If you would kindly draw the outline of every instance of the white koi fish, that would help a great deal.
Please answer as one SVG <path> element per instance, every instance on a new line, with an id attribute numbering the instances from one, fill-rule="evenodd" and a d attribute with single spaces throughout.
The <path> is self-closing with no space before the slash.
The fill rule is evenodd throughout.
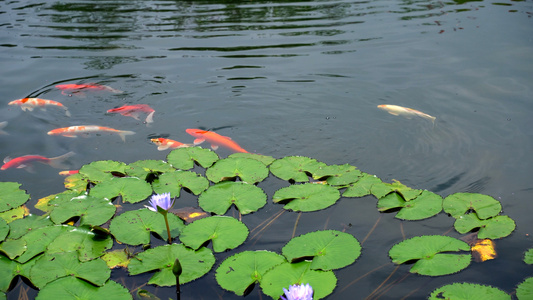
<path id="1" fill-rule="evenodd" d="M 416 116 L 424 118 L 431 121 L 434 124 L 436 117 L 427 114 L 414 109 L 409 108 L 395 105 L 390 105 L 384 104 L 382 105 L 378 105 L 377 107 L 388 112 L 389 113 L 393 115 L 400 116 L 410 119 L 414 116 Z"/>

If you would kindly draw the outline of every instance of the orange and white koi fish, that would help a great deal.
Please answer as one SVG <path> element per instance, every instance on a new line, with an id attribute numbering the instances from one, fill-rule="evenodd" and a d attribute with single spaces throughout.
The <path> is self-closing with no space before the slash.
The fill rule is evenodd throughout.
<path id="1" fill-rule="evenodd" d="M 114 133 L 118 134 L 125 143 L 125 135 L 132 135 L 136 133 L 132 131 L 127 131 L 119 130 L 107 127 L 100 126 L 94 125 L 83 125 L 81 126 L 72 126 L 63 128 L 59 128 L 52 130 L 47 133 L 49 135 L 61 135 L 67 137 L 75 138 L 79 135 L 87 135 L 91 133 L 103 132 Z"/>
<path id="2" fill-rule="evenodd" d="M 150 140 L 152 142 L 158 146 L 157 150 L 162 151 L 166 150 L 170 148 L 180 148 L 193 146 L 190 144 L 185 144 L 174 140 L 163 138 L 154 138 Z"/>
<path id="3" fill-rule="evenodd" d="M 200 144 L 206 141 L 211 144 L 211 148 L 214 150 L 218 149 L 219 146 L 224 146 L 222 147 L 228 148 L 236 152 L 250 153 L 244 149 L 229 137 L 223 136 L 211 131 L 204 130 L 198 129 L 186 129 L 186 132 L 196 138 L 194 141 L 194 145 Z"/>
<path id="4" fill-rule="evenodd" d="M 8 133 L 3 130 L 7 125 L 9 123 L 6 121 L 2 121 L 4 122 L 0 122 L 0 135 L 8 135 Z"/>
<path id="5" fill-rule="evenodd" d="M 65 93 L 66 91 L 70 91 L 71 94 L 76 94 L 80 96 L 84 96 L 85 95 L 82 91 L 86 90 L 107 91 L 119 94 L 124 92 L 122 91 L 105 85 L 93 84 L 95 83 L 91 83 L 87 84 L 61 84 L 54 86 L 57 88 L 63 91 L 61 93 L 65 95 L 70 95 Z"/>
<path id="6" fill-rule="evenodd" d="M 145 123 L 153 123 L 153 116 L 155 112 L 156 111 L 149 106 L 150 105 L 142 104 L 137 104 L 135 105 L 126 105 L 116 108 L 110 109 L 106 112 L 109 113 L 118 113 L 124 116 L 129 116 L 134 118 L 135 119 L 140 120 L 140 115 L 144 113 L 148 114 L 145 120 Z"/>
<path id="7" fill-rule="evenodd" d="M 67 171 L 63 171 L 59 172 L 59 175 L 65 176 L 69 176 L 74 174 L 78 174 L 79 172 L 79 170 L 65 170 Z"/>
<path id="8" fill-rule="evenodd" d="M 75 154 L 74 152 L 69 152 L 65 154 L 57 157 L 51 158 L 47 158 L 43 156 L 37 155 L 27 155 L 11 159 L 12 158 L 6 157 L 4 160 L 4 165 L 0 169 L 1 170 L 5 170 L 11 168 L 25 168 L 28 172 L 33 172 L 32 163 L 34 162 L 38 162 L 42 163 L 47 164 L 55 168 L 68 168 L 64 163 L 64 161 Z"/>
<path id="9" fill-rule="evenodd" d="M 437 118 L 427 114 L 414 109 L 409 108 L 395 105 L 389 105 L 383 104 L 385 105 L 378 105 L 377 107 L 384 110 L 393 115 L 399 116 L 400 115 L 410 119 L 414 116 L 422 117 L 431 121 L 434 123 L 436 119 Z"/>
<path id="10" fill-rule="evenodd" d="M 65 110 L 65 114 L 70 117 L 71 114 L 65 106 L 59 102 L 56 101 L 37 98 L 21 98 L 23 99 L 19 99 L 9 102 L 8 105 L 16 105 L 20 106 L 23 111 L 33 111 L 34 108 L 38 107 L 42 109 L 42 110 L 46 110 L 47 105 L 48 106 L 52 106 L 59 107 Z"/>

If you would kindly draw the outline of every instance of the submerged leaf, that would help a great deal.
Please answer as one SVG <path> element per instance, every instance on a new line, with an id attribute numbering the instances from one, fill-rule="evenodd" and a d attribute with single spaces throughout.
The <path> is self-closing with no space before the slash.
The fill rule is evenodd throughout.
<path id="1" fill-rule="evenodd" d="M 273 196 L 273 202 L 276 203 L 283 201 L 290 201 L 283 208 L 287 210 L 300 211 L 304 211 L 304 212 L 320 210 L 328 207 L 336 203 L 336 201 L 341 197 L 339 191 L 335 188 L 328 185 L 305 183 L 306 184 L 293 185 L 277 190 Z"/>
<path id="2" fill-rule="evenodd" d="M 214 152 L 209 149 L 204 149 L 200 147 L 188 147 L 184 148 L 179 148 L 171 151 L 167 156 L 167 161 L 175 168 L 183 170 L 188 170 L 193 168 L 196 161 L 201 167 L 208 168 L 215 162 L 219 159 L 219 156 Z"/>
<path id="3" fill-rule="evenodd" d="M 487 195 L 472 193 L 456 193 L 451 195 L 450 195 L 444 199 L 443 204 L 444 211 L 452 216 L 452 217 L 457 218 L 467 213 L 469 209 L 473 209 L 477 214 L 478 217 L 483 220 L 498 215 L 502 209 L 500 202 Z"/>
<path id="4" fill-rule="evenodd" d="M 395 191 L 379 199 L 377 206 L 379 211 L 385 211 L 392 209 L 401 208 L 395 218 L 406 220 L 418 220 L 428 218 L 437 214 L 442 210 L 442 198 L 438 195 L 428 191 L 424 191 L 415 198 L 409 201 L 405 201 L 403 197 Z"/>
<path id="5" fill-rule="evenodd" d="M 463 234 L 469 232 L 474 229 L 479 228 L 478 234 L 478 238 L 481 239 L 489 238 L 490 239 L 497 239 L 505 237 L 511 234 L 514 230 L 516 226 L 514 221 L 507 216 L 498 216 L 482 220 L 479 219 L 476 213 L 470 213 L 457 218 L 454 224 L 455 229 L 459 232 Z"/>
<path id="6" fill-rule="evenodd" d="M 309 181 L 309 176 L 315 174 L 319 169 L 328 166 L 324 163 L 320 162 L 315 159 L 310 158 L 301 156 L 289 156 L 282 158 L 275 161 L 270 165 L 270 170 L 272 174 L 281 179 L 286 180 L 292 180 L 296 182 L 305 182 Z"/>
<path id="7" fill-rule="evenodd" d="M 257 160 L 249 158 L 225 158 L 217 161 L 213 166 L 206 170 L 206 177 L 213 182 L 217 183 L 228 179 L 238 177 L 243 181 L 252 184 L 257 183 L 265 179 L 269 174 L 268 169 L 263 163 Z"/>
<path id="8" fill-rule="evenodd" d="M 500 290 L 496 288 L 490 286 L 468 283 L 454 283 L 452 284 L 446 285 L 433 291 L 428 299 L 428 300 L 449 299 L 488 300 L 486 299 L 495 300 L 510 300 L 511 296 Z"/>
<path id="9" fill-rule="evenodd" d="M 0 212 L 4 212 L 18 207 L 25 203 L 31 197 L 23 190 L 19 189 L 21 184 L 14 182 L 0 182 L 0 191 L 2 191 L 0 194 Z"/>
<path id="10" fill-rule="evenodd" d="M 102 287 L 97 287 L 86 281 L 70 276 L 68 277 L 61 278 L 50 283 L 40 290 L 35 300 L 77 299 L 83 300 L 98 299 L 130 300 L 133 299 L 128 290 L 118 283 L 111 280 L 107 281 Z"/>
<path id="11" fill-rule="evenodd" d="M 153 192 L 150 184 L 143 180 L 133 177 L 116 177 L 100 183 L 91 189 L 89 195 L 96 198 L 102 198 L 110 200 L 121 195 L 123 202 L 137 203 L 148 198 Z"/>
<path id="12" fill-rule="evenodd" d="M 481 240 L 477 240 L 471 247 L 472 254 L 476 262 L 483 262 L 489 260 L 496 259 L 497 255 L 495 248 L 495 243 L 490 239 L 485 239 Z"/>
<path id="13" fill-rule="evenodd" d="M 204 191 L 204 190 L 208 188 L 209 184 L 208 180 L 204 177 L 195 172 L 189 171 L 175 171 L 162 174 L 159 178 L 155 180 L 152 184 L 154 190 L 157 194 L 161 194 L 169 192 L 171 195 L 171 197 L 179 197 L 182 188 L 186 188 L 190 190 L 193 194 L 197 195 Z"/>
<path id="14" fill-rule="evenodd" d="M 199 206 L 206 211 L 221 215 L 225 214 L 228 209 L 233 205 L 235 205 L 241 214 L 248 214 L 261 208 L 267 203 L 267 197 L 261 188 L 254 185 L 243 182 L 222 182 L 210 187 L 198 197 Z"/>
<path id="15" fill-rule="evenodd" d="M 246 225 L 232 217 L 222 216 L 214 216 L 195 221 L 184 228 L 180 236 L 180 240 L 187 246 L 196 250 L 202 246 L 207 241 L 211 240 L 213 244 L 213 248 L 214 252 L 222 252 L 229 249 L 233 249 L 245 242 L 249 232 Z"/>

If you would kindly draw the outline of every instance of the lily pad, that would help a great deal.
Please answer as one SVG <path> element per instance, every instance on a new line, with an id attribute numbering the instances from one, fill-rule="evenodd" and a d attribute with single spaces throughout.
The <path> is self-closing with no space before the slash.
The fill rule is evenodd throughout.
<path id="1" fill-rule="evenodd" d="M 69 299 L 87 300 L 96 299 L 132 300 L 133 299 L 128 290 L 118 283 L 110 280 L 106 284 L 101 287 L 97 287 L 85 281 L 74 277 L 71 276 L 67 277 L 61 278 L 50 283 L 40 290 L 35 300 L 46 300 Z"/>
<path id="2" fill-rule="evenodd" d="M 56 206 L 50 215 L 53 222 L 57 224 L 63 223 L 74 217 L 80 217 L 80 225 L 93 225 L 97 226 L 105 223 L 112 218 L 117 208 L 107 200 L 90 196 L 82 195 L 68 200 L 64 199 L 58 200 L 54 200 L 54 205 Z"/>
<path id="3" fill-rule="evenodd" d="M 519 300 L 525 300 L 532 299 L 533 297 L 533 277 L 527 277 L 523 282 L 519 284 L 516 290 L 516 295 L 518 299 Z"/>
<path id="4" fill-rule="evenodd" d="M 362 172 L 355 167 L 348 164 L 342 165 L 331 165 L 322 167 L 316 170 L 313 175 L 313 179 L 320 179 L 325 177 L 328 184 L 337 186 L 341 186 L 350 184 L 356 182 L 362 176 Z"/>
<path id="5" fill-rule="evenodd" d="M 418 220 L 431 217 L 439 213 L 442 209 L 442 197 L 434 193 L 428 191 L 424 191 L 412 200 L 407 201 L 397 192 L 393 192 L 379 199 L 377 205 L 378 211 L 386 211 L 392 209 L 401 208 L 399 212 L 397 213 L 396 218 L 406 220 Z"/>
<path id="6" fill-rule="evenodd" d="M 452 284 L 446 285 L 433 291 L 428 299 L 428 300 L 447 299 L 484 300 L 488 299 L 495 300 L 510 300 L 511 296 L 504 292 L 496 288 L 490 286 L 468 283 L 454 283 Z"/>
<path id="7" fill-rule="evenodd" d="M 123 267 L 126 268 L 129 264 L 130 260 L 129 255 L 126 249 L 126 248 L 122 249 L 118 249 L 106 252 L 101 258 L 101 259 L 105 261 L 108 267 L 111 269 L 119 267 Z"/>
<path id="8" fill-rule="evenodd" d="M 168 172 L 172 172 L 176 170 L 170 164 L 160 160 L 141 160 L 133 163 L 129 164 L 126 170 L 127 175 L 132 177 L 136 177 L 146 181 L 148 174 L 160 174 Z"/>
<path id="9" fill-rule="evenodd" d="M 295 182 L 305 182 L 309 181 L 309 176 L 313 176 L 319 169 L 328 166 L 324 163 L 320 162 L 315 159 L 310 158 L 301 156 L 289 156 L 282 158 L 275 161 L 270 165 L 270 170 L 272 174 L 279 178 L 287 181 L 291 180 Z"/>
<path id="10" fill-rule="evenodd" d="M 366 173 L 362 173 L 362 175 L 359 180 L 355 182 L 350 184 L 342 195 L 344 197 L 362 197 L 371 194 L 371 190 L 374 185 L 379 185 L 384 184 L 381 179 L 375 176 L 376 175 L 371 175 Z"/>
<path id="11" fill-rule="evenodd" d="M 323 298 L 331 294 L 336 285 L 337 281 L 333 271 L 324 271 L 311 269 L 311 262 L 303 261 L 298 263 L 291 263 L 285 262 L 276 266 L 267 272 L 263 277 L 260 283 L 263 292 L 274 299 L 278 299 L 283 293 L 283 288 L 288 290 L 290 285 L 299 284 L 310 284 L 314 289 L 313 298 L 315 300 Z"/>
<path id="12" fill-rule="evenodd" d="M 10 227 L 5 220 L 1 219 L 0 220 L 0 241 L 3 241 L 7 236 L 10 230 Z"/>
<path id="13" fill-rule="evenodd" d="M 361 255 L 361 245 L 352 235 L 338 231 L 332 230 L 326 230 L 324 231 L 318 231 L 305 234 L 292 239 L 282 248 L 282 252 L 289 262 L 299 261 L 304 259 L 311 260 L 310 269 L 330 270 L 335 269 L 342 268 L 351 264 Z"/>
<path id="14" fill-rule="evenodd" d="M 167 156 L 167 161 L 175 168 L 183 170 L 187 170 L 191 169 L 195 166 L 195 162 L 201 166 L 205 168 L 211 167 L 210 166 L 219 159 L 219 156 L 214 152 L 209 149 L 204 149 L 200 147 L 187 147 L 185 148 L 179 148 L 171 151 Z"/>
<path id="15" fill-rule="evenodd" d="M 143 180 L 133 177 L 116 177 L 98 184 L 90 190 L 90 196 L 97 198 L 103 198 L 109 200 L 119 196 L 122 197 L 123 202 L 136 203 L 146 199 L 153 193 L 152 188 L 150 184 Z"/>
<path id="16" fill-rule="evenodd" d="M 16 276 L 21 276 L 25 277 L 29 279 L 30 277 L 30 271 L 34 264 L 36 260 L 32 260 L 28 262 L 23 264 L 12 260 L 0 254 L 0 291 L 7 292 L 11 282 Z"/>
<path id="17" fill-rule="evenodd" d="M 527 250 L 524 255 L 524 262 L 527 264 L 533 264 L 533 248 L 531 248 Z"/>
<path id="18" fill-rule="evenodd" d="M 64 183 L 65 188 L 69 190 L 72 190 L 78 192 L 83 192 L 87 191 L 87 189 L 89 181 L 85 176 L 79 173 L 76 173 L 65 178 Z"/>
<path id="19" fill-rule="evenodd" d="M 216 270 L 216 279 L 218 283 L 223 289 L 231 291 L 237 295 L 242 296 L 247 292 L 249 292 L 255 283 L 259 283 L 266 272 L 275 266 L 287 261 L 284 257 L 276 253 L 262 250 L 258 251 L 246 251 L 236 254 L 225 259 Z"/>
<path id="20" fill-rule="evenodd" d="M 231 205 L 235 205 L 241 214 L 248 214 L 262 208 L 266 203 L 267 197 L 261 188 L 254 185 L 243 182 L 221 182 L 209 188 L 199 196 L 198 200 L 200 207 L 206 211 L 221 215 L 225 214 Z"/>
<path id="21" fill-rule="evenodd" d="M 178 258 L 182 266 L 183 272 L 180 276 L 180 284 L 184 284 L 201 277 L 207 273 L 214 266 L 215 259 L 211 251 L 205 247 L 195 250 L 186 247 L 182 244 L 173 244 L 161 246 L 147 250 L 138 254 L 131 261 L 128 267 L 129 275 L 135 275 L 152 271 L 156 271 L 147 284 L 154 284 L 160 286 L 171 286 L 176 284 L 176 280 L 172 270 L 176 258 Z"/>
<path id="22" fill-rule="evenodd" d="M 128 211 L 114 218 L 110 224 L 110 231 L 115 237 L 117 241 L 131 245 L 149 244 L 150 240 L 150 233 L 153 232 L 157 233 L 161 238 L 166 239 L 168 235 L 165 222 L 163 216 L 160 214 L 147 209 L 139 209 L 141 210 Z M 176 215 L 168 214 L 167 216 L 171 233 L 171 237 L 175 237 L 179 235 L 184 226 L 182 221 Z"/>
<path id="23" fill-rule="evenodd" d="M 476 193 L 456 193 L 444 198 L 443 205 L 444 211 L 452 216 L 452 217 L 457 218 L 467 213 L 471 208 L 476 212 L 478 217 L 483 220 L 498 215 L 502 209 L 500 202 L 491 197 L 490 196 Z"/>
<path id="24" fill-rule="evenodd" d="M 49 216 L 44 216 L 34 215 L 30 214 L 30 215 L 24 218 L 15 220 L 9 224 L 10 229 L 9 238 L 13 239 L 17 239 L 32 230 L 42 227 L 54 225 L 52 221 L 51 221 Z"/>
<path id="25" fill-rule="evenodd" d="M 339 191 L 335 188 L 328 185 L 306 183 L 304 184 L 292 185 L 278 190 L 275 192 L 272 199 L 274 203 L 289 201 L 284 207 L 284 209 L 296 211 L 303 211 L 305 212 L 314 211 L 326 208 L 336 203 L 336 201 L 341 197 Z"/>
<path id="26" fill-rule="evenodd" d="M 373 195 L 374 195 L 379 199 L 393 192 L 397 193 L 403 197 L 407 202 L 419 196 L 422 192 L 422 190 L 413 189 L 402 184 L 398 181 L 394 181 L 393 183 L 389 184 L 390 183 L 385 183 L 373 186 L 371 190 Z"/>
<path id="27" fill-rule="evenodd" d="M 180 240 L 187 246 L 196 250 L 209 240 L 211 240 L 213 244 L 213 248 L 214 252 L 222 252 L 229 249 L 233 249 L 245 242 L 249 232 L 246 225 L 232 217 L 220 216 L 214 216 L 197 220 L 185 227 L 181 233 Z"/>
<path id="28" fill-rule="evenodd" d="M 80 168 L 79 173 L 85 177 L 92 182 L 101 182 L 106 181 L 112 179 L 116 175 L 120 175 L 124 176 L 127 165 L 125 163 L 116 161 L 107 160 L 105 161 L 96 161 L 85 165 Z"/>
<path id="29" fill-rule="evenodd" d="M 177 170 L 179 171 L 165 173 L 160 176 L 152 184 L 154 191 L 159 194 L 170 192 L 171 197 L 179 197 L 182 188 L 186 188 L 196 195 L 200 194 L 203 191 L 208 188 L 209 184 L 208 180 L 204 177 L 197 173 L 190 171 L 181 171 Z"/>
<path id="30" fill-rule="evenodd" d="M 276 160 L 276 159 L 270 156 L 252 153 L 244 153 L 240 152 L 238 153 L 234 153 L 228 156 L 228 158 L 249 158 L 257 160 L 268 166 L 274 161 Z"/>
<path id="31" fill-rule="evenodd" d="M 47 253 L 49 254 L 71 252 L 77 252 L 79 261 L 87 261 L 95 259 L 103 255 L 105 250 L 109 249 L 113 246 L 113 241 L 110 236 L 102 234 L 96 231 L 91 230 L 89 226 L 72 227 L 69 231 L 60 235 L 49 244 L 47 248 Z"/>
<path id="32" fill-rule="evenodd" d="M 21 184 L 14 182 L 0 182 L 0 191 L 2 191 L 0 194 L 0 212 L 4 212 L 18 207 L 25 203 L 31 197 L 23 190 L 19 189 Z"/>
<path id="33" fill-rule="evenodd" d="M 66 190 L 66 191 L 59 193 L 50 195 L 39 199 L 35 207 L 36 208 L 42 211 L 47 213 L 51 212 L 54 208 L 55 207 L 54 202 L 69 201 L 73 198 L 83 195 L 87 195 L 86 194 L 85 192 L 80 192 L 72 190 Z"/>
<path id="34" fill-rule="evenodd" d="M 463 234 L 469 232 L 474 229 L 479 228 L 478 235 L 478 239 L 498 239 L 510 235 L 514 230 L 516 226 L 514 221 L 507 216 L 497 216 L 483 220 L 480 220 L 476 213 L 470 213 L 457 218 L 454 224 L 455 229 L 459 232 Z"/>
<path id="35" fill-rule="evenodd" d="M 60 235 L 65 233 L 74 227 L 66 225 L 56 225 L 52 226 L 41 227 L 36 229 L 29 232 L 25 235 L 21 237 L 26 243 L 27 250 L 20 256 L 16 260 L 21 263 L 25 263 L 37 255 L 45 251 L 49 244 L 56 238 Z"/>
<path id="36" fill-rule="evenodd" d="M 389 254 L 393 262 L 397 264 L 401 264 L 409 261 L 416 260 L 410 271 L 412 273 L 417 273 L 421 275 L 436 276 L 451 274 L 461 271 L 469 265 L 471 260 L 471 254 L 453 254 L 449 252 L 466 251 L 470 251 L 470 246 L 466 243 L 460 240 L 447 236 L 431 235 L 429 236 L 418 236 L 401 242 L 395 245 L 390 249 Z"/>
<path id="37" fill-rule="evenodd" d="M 243 181 L 252 184 L 257 183 L 265 179 L 269 173 L 268 168 L 261 162 L 257 160 L 249 158 L 226 158 L 217 161 L 213 166 L 206 170 L 206 177 L 213 182 L 217 183 L 224 180 L 238 177 Z"/>
<path id="38" fill-rule="evenodd" d="M 27 245 L 26 241 L 23 239 L 8 239 L 1 243 L 0 244 L 0 252 L 2 252 L 7 255 L 10 259 L 13 259 L 19 256 L 27 250 L 26 244 Z"/>
<path id="39" fill-rule="evenodd" d="M 4 212 L 0 213 L 0 219 L 2 219 L 8 223 L 8 224 L 12 222 L 13 221 L 24 218 L 25 216 L 29 215 L 29 209 L 24 205 L 22 205 L 18 207 Z"/>

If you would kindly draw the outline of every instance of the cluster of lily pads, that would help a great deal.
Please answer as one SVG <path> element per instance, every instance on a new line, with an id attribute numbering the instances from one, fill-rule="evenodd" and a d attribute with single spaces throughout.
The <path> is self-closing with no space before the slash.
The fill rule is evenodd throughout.
<path id="1" fill-rule="evenodd" d="M 478 239 L 499 239 L 508 236 L 515 228 L 514 220 L 501 214 L 501 204 L 490 196 L 474 193 L 456 193 L 445 198 L 426 190 L 412 189 L 398 182 L 387 183 L 350 165 L 327 165 L 312 158 L 291 156 L 278 159 L 268 156 L 238 152 L 222 159 L 213 151 L 196 147 L 176 149 L 169 153 L 166 160 L 143 160 L 128 164 L 116 161 L 95 161 L 80 168 L 79 173 L 65 178 L 65 192 L 40 199 L 35 207 L 45 213 L 41 215 L 29 214 L 25 204 L 30 196 L 15 182 L 0 182 L 0 299 L 4 299 L 15 277 L 22 276 L 39 290 L 37 299 L 58 299 L 62 296 L 88 298 L 133 299 L 130 291 L 110 278 L 112 268 L 126 268 L 131 276 L 149 272 L 153 274 L 147 283 L 159 286 L 173 286 L 177 282 L 171 268 L 178 257 L 182 267 L 180 282 L 185 284 L 206 275 L 215 265 L 216 253 L 233 251 L 249 239 L 249 230 L 241 218 L 225 216 L 234 206 L 241 216 L 257 211 L 266 205 L 268 196 L 257 184 L 272 175 L 289 183 L 286 187 L 279 188 L 271 197 L 272 201 L 283 205 L 284 210 L 309 213 L 329 207 L 344 197 L 376 196 L 378 211 L 397 211 L 396 218 L 404 220 L 419 220 L 434 216 L 443 211 L 455 219 L 454 228 L 460 233 L 477 232 Z M 334 230 L 322 230 L 294 237 L 278 253 L 264 250 L 238 252 L 221 261 L 216 269 L 215 277 L 220 287 L 237 295 L 246 295 L 258 284 L 264 294 L 276 299 L 283 295 L 283 289 L 295 284 L 310 284 L 314 289 L 313 299 L 321 299 L 332 293 L 338 283 L 333 271 L 353 264 L 361 254 L 361 243 L 350 234 Z M 448 236 L 416 236 L 395 245 L 388 251 L 393 263 L 415 262 L 409 272 L 430 276 L 440 276 L 458 272 L 469 266 L 472 259 L 470 244 Z M 172 213 L 168 214 L 169 229 L 173 244 L 158 246 L 151 244 L 152 235 L 164 241 L 169 234 L 164 219 L 156 212 L 143 208 L 123 211 L 127 204 L 146 203 L 152 194 L 168 193 L 178 199 L 183 191 L 198 197 L 198 204 L 206 216 L 189 223 Z M 493 287 L 475 284 L 457 283 L 439 288 L 430 295 L 430 299 L 453 299 L 457 294 L 498 295 L 502 299 L 510 299 L 510 295 Z M 533 276 L 521 283 L 515 292 L 520 300 L 533 296 Z M 131 253 L 114 245 L 143 246 L 139 252 Z M 533 261 L 533 249 L 529 249 L 524 260 L 530 265 Z"/>

